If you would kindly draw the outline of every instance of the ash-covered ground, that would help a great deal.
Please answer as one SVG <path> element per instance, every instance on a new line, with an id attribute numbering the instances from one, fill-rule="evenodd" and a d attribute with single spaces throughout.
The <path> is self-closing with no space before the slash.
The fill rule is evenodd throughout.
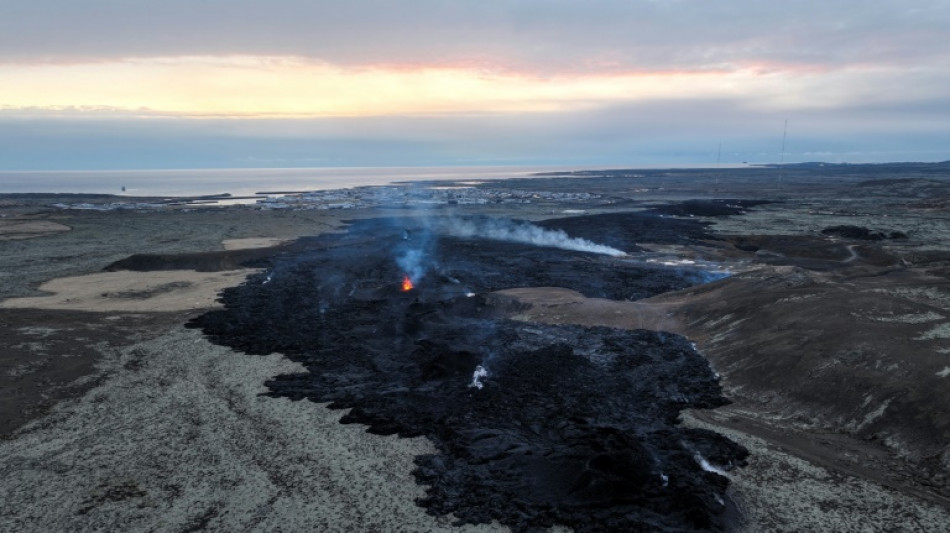
<path id="1" fill-rule="evenodd" d="M 471 324 L 521 322 L 526 344 L 555 335 L 601 327 L 674 331 L 693 341 L 718 373 L 729 406 L 681 411 L 682 425 L 723 434 L 751 450 L 747 465 L 730 472 L 729 494 L 744 517 L 740 531 L 948 531 L 950 452 L 950 366 L 950 224 L 950 165 L 944 164 L 785 166 L 777 168 L 597 171 L 487 183 L 494 191 L 509 187 L 517 202 L 431 207 L 432 213 L 526 220 L 625 251 L 648 250 L 625 257 L 568 252 L 560 261 L 544 261 L 553 248 L 527 250 L 526 243 L 480 242 L 459 226 L 438 242 L 470 243 L 466 255 L 483 249 L 491 271 L 467 288 L 451 282 L 480 262 L 447 256 L 444 245 L 427 249 L 440 258 L 412 297 L 401 294 L 388 261 L 352 297 L 369 307 L 379 288 L 439 310 L 422 318 L 447 317 Z M 453 515 L 429 515 L 413 502 L 427 497 L 425 486 L 451 488 L 457 479 L 412 483 L 413 457 L 448 457 L 439 439 L 366 434 L 367 424 L 338 424 L 343 412 L 263 386 L 277 375 L 312 373 L 281 355 L 248 356 L 209 342 L 200 332 L 180 325 L 212 307 L 217 288 L 243 280 L 253 263 L 273 274 L 322 248 L 367 250 L 347 241 L 361 232 L 248 249 L 342 228 L 341 220 L 411 215 L 413 206 L 334 211 L 266 210 L 246 206 L 107 211 L 62 209 L 60 195 L 0 195 L 0 334 L 8 348 L 0 357 L 0 434 L 0 531 L 248 531 L 493 531 L 506 529 L 499 523 L 452 526 Z M 499 394 L 502 368 L 489 364 L 482 391 L 470 389 L 474 368 L 445 369 L 444 384 L 464 388 L 462 395 Z M 623 300 L 683 286 L 718 264 L 735 274 L 722 280 L 634 301 Z M 489 295 L 480 291 L 506 287 L 518 280 L 501 275 L 528 266 L 533 277 L 555 287 L 525 287 Z M 401 229 L 389 223 L 386 256 L 408 259 Z M 663 264 L 695 270 L 666 276 L 660 270 L 626 268 Z M 478 230 L 512 233 L 471 219 Z M 465 288 L 480 295 L 462 299 Z M 410 243 L 424 234 L 410 230 Z"/>
<path id="2" fill-rule="evenodd" d="M 678 415 L 683 408 L 713 408 L 727 403 L 708 363 L 683 336 L 646 331 L 564 325 L 531 325 L 504 318 L 518 307 L 511 299 L 486 293 L 506 288 L 552 286 L 571 288 L 591 297 L 632 300 L 687 287 L 701 280 L 696 273 L 623 261 L 616 251 L 557 231 L 561 226 L 583 235 L 603 226 L 615 229 L 611 244 L 635 250 L 631 239 L 659 220 L 651 215 L 616 214 L 547 221 L 545 229 L 527 224 L 476 219 L 372 219 L 352 223 L 346 232 L 298 241 L 298 248 L 265 261 L 267 269 L 221 295 L 225 307 L 191 321 L 214 341 L 252 354 L 281 353 L 304 365 L 308 372 L 279 376 L 267 383 L 272 396 L 328 402 L 332 408 L 351 410 L 341 422 L 365 424 L 370 432 L 431 439 L 439 453 L 417 457 L 416 479 L 427 488 L 427 497 L 418 502 L 435 515 L 451 515 L 466 523 L 500 522 L 519 532 L 561 524 L 582 531 L 722 530 L 733 525 L 723 471 L 744 463 L 746 449 L 713 432 L 678 426 Z M 663 225 L 668 234 L 653 240 L 686 241 L 702 236 L 701 223 L 678 221 Z M 407 273 L 415 287 L 403 291 L 402 282 Z"/>

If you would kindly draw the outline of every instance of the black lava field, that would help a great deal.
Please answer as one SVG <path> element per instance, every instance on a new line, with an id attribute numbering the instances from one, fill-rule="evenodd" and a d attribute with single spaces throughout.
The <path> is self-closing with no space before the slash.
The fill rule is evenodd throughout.
<path id="1" fill-rule="evenodd" d="M 678 413 L 685 408 L 713 408 L 725 403 L 715 374 L 687 340 L 672 334 L 593 327 L 538 325 L 509 320 L 520 304 L 490 292 L 506 288 L 557 286 L 576 290 L 588 296 L 630 301 L 701 282 L 702 275 L 611 256 L 531 244 L 443 234 L 430 218 L 355 220 L 345 232 L 303 239 L 279 254 L 254 260 L 266 270 L 222 293 L 223 308 L 199 316 L 188 325 L 202 330 L 212 341 L 251 354 L 281 353 L 305 366 L 305 373 L 278 376 L 267 383 L 271 396 L 326 402 L 334 409 L 351 409 L 340 422 L 367 425 L 369 433 L 427 437 L 438 453 L 416 457 L 415 479 L 427 488 L 427 496 L 418 503 L 435 515 L 453 514 L 461 524 L 497 521 L 517 531 L 533 531 L 560 524 L 582 531 L 719 531 L 728 528 L 727 478 L 716 471 L 744 464 L 746 450 L 716 433 L 677 426 Z M 647 215 L 617 214 L 546 221 L 542 226 L 633 252 L 635 241 L 685 243 L 704 237 L 702 224 Z M 401 286 L 409 261 L 415 270 L 414 289 L 403 291 Z"/>

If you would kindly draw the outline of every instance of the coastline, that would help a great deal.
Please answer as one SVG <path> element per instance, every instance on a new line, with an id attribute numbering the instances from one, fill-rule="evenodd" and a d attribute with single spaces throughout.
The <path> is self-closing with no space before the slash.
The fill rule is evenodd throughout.
<path id="1" fill-rule="evenodd" d="M 42 170 L 0 171 L 0 183 L 4 184 L 0 194 L 23 193 L 88 194 L 112 194 L 127 197 L 196 197 L 212 195 L 253 196 L 269 191 L 316 191 L 368 186 L 384 186 L 399 182 L 420 181 L 450 181 L 518 177 L 538 172 L 567 170 L 569 167 L 528 165 L 518 166 L 403 167 L 332 167 L 298 168 L 198 169 L 46 171 Z"/>
<path id="2" fill-rule="evenodd" d="M 0 194 L 112 194 L 124 197 L 179 197 L 194 198 L 205 196 L 251 197 L 276 194 L 268 191 L 322 191 L 361 187 L 370 187 L 422 182 L 448 182 L 573 175 L 589 172 L 570 165 L 484 165 L 478 166 L 260 168 L 126 170 L 0 170 Z M 647 170 L 722 168 L 751 168 L 744 164 L 696 165 L 671 164 L 642 167 Z M 622 165 L 606 165 L 602 168 L 623 168 Z"/>

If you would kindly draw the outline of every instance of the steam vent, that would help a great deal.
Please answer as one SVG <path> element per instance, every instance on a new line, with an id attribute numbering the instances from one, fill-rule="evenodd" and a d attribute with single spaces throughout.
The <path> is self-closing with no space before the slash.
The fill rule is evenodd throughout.
<path id="1" fill-rule="evenodd" d="M 218 343 L 252 354 L 282 353 L 306 367 L 305 373 L 278 376 L 267 383 L 270 396 L 330 403 L 331 408 L 351 410 L 340 422 L 366 425 L 370 433 L 429 438 L 439 452 L 416 458 L 415 478 L 428 492 L 418 503 L 434 515 L 452 514 L 460 523 L 498 522 L 516 531 L 534 531 L 560 524 L 581 531 L 725 530 L 731 515 L 725 470 L 742 465 L 747 451 L 717 433 L 678 426 L 678 415 L 683 408 L 712 408 L 725 404 L 715 373 L 685 338 L 671 334 L 592 327 L 527 324 L 509 319 L 520 304 L 491 292 L 508 288 L 553 286 L 572 289 L 591 297 L 632 300 L 686 287 L 701 281 L 699 273 L 627 261 L 615 254 L 585 251 L 582 246 L 559 247 L 558 238 L 576 244 L 597 234 L 601 245 L 635 253 L 634 239 L 682 244 L 704 236 L 702 224 L 640 215 L 616 214 L 546 221 L 542 227 L 512 221 L 500 232 L 498 222 L 466 221 L 462 232 L 455 220 L 379 219 L 351 222 L 347 232 L 303 239 L 282 255 L 257 260 L 264 271 L 222 294 L 224 308 L 200 316 L 190 323 Z M 603 227 L 617 228 L 605 236 Z"/>

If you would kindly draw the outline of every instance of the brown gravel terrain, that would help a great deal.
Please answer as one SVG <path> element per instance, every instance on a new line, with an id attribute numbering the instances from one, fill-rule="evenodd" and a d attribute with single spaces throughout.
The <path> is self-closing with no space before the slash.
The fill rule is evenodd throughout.
<path id="1" fill-rule="evenodd" d="M 451 518 L 433 518 L 414 503 L 425 491 L 412 481 L 413 457 L 433 451 L 425 440 L 370 436 L 358 427 L 338 424 L 341 413 L 316 404 L 263 398 L 265 380 L 300 368 L 279 356 L 243 356 L 210 343 L 182 326 L 191 318 L 215 306 L 219 289 L 240 283 L 252 269 L 211 272 L 180 270 L 145 272 L 105 270 L 110 264 L 142 252 L 177 254 L 219 250 L 235 254 L 275 246 L 301 235 L 314 235 L 340 225 L 340 214 L 264 211 L 241 208 L 174 209 L 108 212 L 63 210 L 47 207 L 60 199 L 33 197 L 8 199 L 0 205 L 11 216 L 54 219 L 70 230 L 0 242 L 0 335 L 6 347 L 0 355 L 0 531 L 278 531 L 457 531 L 498 530 L 494 527 L 453 527 Z"/>
<path id="2" fill-rule="evenodd" d="M 733 404 L 713 411 L 692 413 L 685 422 L 723 432 L 754 451 L 748 467 L 734 474 L 736 498 L 747 502 L 748 530 L 927 531 L 950 528 L 948 478 L 950 471 L 950 292 L 947 212 L 915 198 L 950 193 L 947 182 L 928 183 L 874 180 L 849 191 L 820 192 L 810 197 L 762 206 L 741 217 L 709 218 L 721 238 L 705 247 L 647 246 L 655 251 L 687 259 L 716 261 L 728 265 L 737 274 L 719 281 L 635 302 L 617 302 L 591 298 L 560 288 L 531 288 L 502 291 L 531 306 L 517 318 L 546 323 L 569 323 L 669 331 L 688 336 L 709 359 Z M 909 239 L 849 239 L 823 229 L 843 224 L 907 232 Z"/>
<path id="3" fill-rule="evenodd" d="M 135 254 L 246 253 L 338 228 L 342 219 L 387 215 L 387 211 L 262 211 L 244 207 L 80 212 L 50 207 L 58 198 L 8 196 L 0 201 L 0 422 L 0 531 L 464 530 L 499 530 L 495 526 L 457 527 L 448 519 L 429 516 L 413 501 L 424 493 L 411 479 L 412 458 L 431 449 L 428 441 L 368 435 L 358 427 L 337 424 L 341 414 L 317 404 L 261 397 L 265 380 L 298 368 L 280 356 L 245 356 L 212 344 L 182 324 L 213 305 L 219 288 L 239 283 L 250 270 L 129 272 L 104 269 Z M 733 496 L 743 511 L 747 531 L 940 531 L 950 529 L 950 449 L 950 213 L 944 200 L 950 195 L 950 175 L 925 169 L 859 169 L 840 169 L 833 179 L 810 170 L 786 171 L 781 183 L 763 181 L 760 174 L 725 171 L 644 172 L 635 180 L 609 175 L 512 181 L 508 187 L 556 191 L 583 190 L 606 195 L 592 203 L 472 207 L 468 212 L 534 220 L 553 216 L 566 208 L 600 212 L 639 210 L 691 198 L 780 199 L 737 216 L 704 216 L 717 238 L 702 245 L 670 247 L 643 243 L 653 258 L 714 262 L 734 273 L 726 279 L 633 303 L 591 299 L 558 287 L 505 290 L 526 304 L 517 311 L 518 320 L 652 329 L 686 335 L 709 360 L 733 404 L 711 412 L 689 412 L 683 423 L 723 433 L 752 451 L 748 466 L 731 472 Z M 878 239 L 822 230 L 839 226 L 869 228 L 885 236 Z"/>
<path id="4" fill-rule="evenodd" d="M 69 227 L 58 223 L 46 220 L 14 219 L 5 219 L 0 221 L 0 240 L 8 240 L 25 239 L 43 236 L 69 230 Z"/>

